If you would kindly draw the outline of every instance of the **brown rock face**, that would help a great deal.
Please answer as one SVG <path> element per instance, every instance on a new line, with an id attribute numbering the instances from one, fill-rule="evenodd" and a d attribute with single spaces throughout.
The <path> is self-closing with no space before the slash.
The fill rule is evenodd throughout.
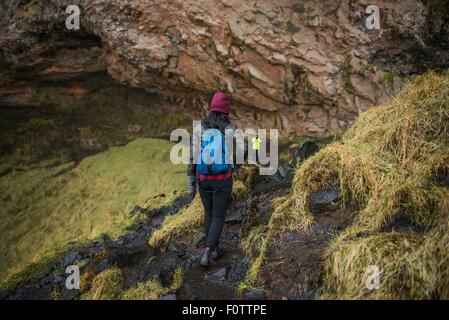
<path id="1" fill-rule="evenodd" d="M 433 1 L 422 2 L 418 0 L 373 1 L 325 0 L 319 1 L 289 0 L 272 1 L 268 0 L 224 0 L 218 1 L 196 0 L 122 0 L 76 0 L 72 1 L 50 0 L 45 2 L 6 0 L 0 6 L 0 65 L 12 66 L 16 71 L 33 69 L 38 76 L 60 76 L 88 72 L 106 68 L 110 75 L 121 82 L 172 98 L 179 103 L 180 109 L 196 117 L 204 113 L 211 92 L 222 90 L 228 92 L 234 102 L 233 115 L 238 125 L 259 128 L 278 128 L 285 134 L 320 136 L 338 133 L 346 129 L 361 111 L 382 102 L 400 89 L 404 79 L 409 74 L 421 72 L 427 67 L 446 68 L 449 64 L 447 13 L 436 12 Z M 66 9 L 67 4 L 77 4 L 81 10 L 81 30 L 65 30 Z M 368 30 L 365 25 L 366 7 L 371 4 L 378 5 L 381 15 L 381 30 Z M 11 81 L 0 69 L 0 83 Z"/>

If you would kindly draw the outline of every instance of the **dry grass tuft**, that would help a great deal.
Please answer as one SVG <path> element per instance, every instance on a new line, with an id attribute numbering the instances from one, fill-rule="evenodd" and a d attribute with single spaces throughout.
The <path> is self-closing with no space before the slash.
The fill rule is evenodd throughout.
<path id="1" fill-rule="evenodd" d="M 166 217 L 160 229 L 154 231 L 149 241 L 150 246 L 155 247 L 155 248 L 168 245 L 171 240 L 176 238 L 181 235 L 187 237 L 192 234 L 201 227 L 204 217 L 201 199 L 198 194 L 197 195 L 191 204 L 175 215 Z"/>
<path id="2" fill-rule="evenodd" d="M 116 267 L 112 267 L 100 273 L 93 279 L 92 286 L 89 297 L 89 299 L 94 300 L 114 300 L 119 298 L 122 289 L 124 284 L 124 281 L 122 273 L 120 269 Z"/>
<path id="3" fill-rule="evenodd" d="M 148 282 L 139 284 L 137 287 L 126 290 L 121 296 L 121 300 L 157 300 L 162 296 L 171 292 L 175 292 L 181 287 L 183 283 L 184 273 L 181 267 L 177 267 L 174 272 L 172 276 L 171 284 L 168 288 L 163 286 L 158 280 L 154 279 L 149 280 Z"/>
<path id="4" fill-rule="evenodd" d="M 286 201 L 278 204 L 270 222 L 266 243 L 285 229 L 302 229 L 314 223 L 315 218 L 308 206 L 310 195 L 330 184 L 338 185 L 342 196 L 341 205 L 345 206 L 350 200 L 355 200 L 360 208 L 352 225 L 332 240 L 326 252 L 324 281 L 322 292 L 324 298 L 418 299 L 427 298 L 449 298 L 449 251 L 448 244 L 449 210 L 448 187 L 438 183 L 438 176 L 449 173 L 449 75 L 430 72 L 424 75 L 416 77 L 406 85 L 399 95 L 386 104 L 363 113 L 354 125 L 343 136 L 340 142 L 333 143 L 308 160 L 297 170 L 291 192 Z M 365 288 L 366 270 L 369 265 L 377 265 L 381 272 L 381 284 L 378 290 L 369 291 Z M 391 226 L 397 215 L 407 216 L 412 223 L 412 228 L 405 232 L 393 232 Z M 263 249 L 260 261 L 256 259 L 254 269 L 263 263 Z"/>

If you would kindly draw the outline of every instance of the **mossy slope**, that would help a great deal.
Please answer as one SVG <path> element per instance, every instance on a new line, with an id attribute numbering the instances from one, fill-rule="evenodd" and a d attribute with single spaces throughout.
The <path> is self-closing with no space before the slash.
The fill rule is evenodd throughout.
<path id="1" fill-rule="evenodd" d="M 31 262 L 36 261 L 47 251 L 70 241 L 81 241 L 94 238 L 103 233 L 108 233 L 112 236 L 117 236 L 122 233 L 124 228 L 130 225 L 129 213 L 135 205 L 145 206 L 148 199 L 165 192 L 167 201 L 174 197 L 173 191 L 185 191 L 185 171 L 181 167 L 173 165 L 169 158 L 170 150 L 173 144 L 167 141 L 156 139 L 138 139 L 123 147 L 116 147 L 97 155 L 85 158 L 77 167 L 72 164 L 53 166 L 43 163 L 39 167 L 25 171 L 14 171 L 0 179 L 0 188 L 2 200 L 0 215 L 2 222 L 0 229 L 0 251 L 2 258 L 0 262 L 0 278 L 3 278 Z"/>

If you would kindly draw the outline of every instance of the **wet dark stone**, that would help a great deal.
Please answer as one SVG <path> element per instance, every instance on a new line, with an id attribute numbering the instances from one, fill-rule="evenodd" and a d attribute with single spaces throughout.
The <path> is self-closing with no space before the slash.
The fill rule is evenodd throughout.
<path id="1" fill-rule="evenodd" d="M 389 223 L 381 228 L 380 232 L 393 232 L 391 231 L 403 233 L 404 232 L 413 232 L 422 233 L 426 231 L 426 229 L 424 226 L 420 226 L 416 225 L 410 215 L 409 215 L 405 213 L 399 213 L 394 215 Z"/>
<path id="2" fill-rule="evenodd" d="M 264 291 L 255 289 L 251 290 L 249 290 L 245 292 L 245 299 L 248 300 L 266 300 L 266 297 Z"/>
<path id="3" fill-rule="evenodd" d="M 161 282 L 165 285 L 169 285 L 171 281 L 172 274 L 177 265 L 177 258 L 172 256 L 161 260 L 157 261 L 158 267 L 160 270 L 158 277 Z"/>
<path id="4" fill-rule="evenodd" d="M 208 274 L 206 275 L 206 279 L 210 281 L 224 282 L 226 279 L 226 278 L 228 271 L 227 267 L 223 267 L 216 271 Z"/>
<path id="5" fill-rule="evenodd" d="M 173 243 L 168 246 L 168 251 L 174 252 L 178 257 L 181 257 L 185 255 L 186 251 L 184 248 L 179 245 L 175 243 Z"/>
<path id="6" fill-rule="evenodd" d="M 154 218 L 153 218 L 151 222 L 152 226 L 152 227 L 157 228 L 159 228 L 162 224 L 164 220 L 164 217 L 163 216 L 159 216 Z"/>
<path id="7" fill-rule="evenodd" d="M 242 258 L 235 258 L 228 273 L 227 278 L 227 283 L 233 286 L 237 287 L 239 283 L 241 283 L 244 279 L 247 273 L 249 265 L 249 258 L 245 256 L 240 257 Z"/>
<path id="8" fill-rule="evenodd" d="M 63 266 L 64 268 L 68 266 L 73 264 L 77 259 L 79 255 L 77 252 L 71 252 L 65 256 L 63 260 Z"/>
<path id="9" fill-rule="evenodd" d="M 284 235 L 286 239 L 286 240 L 290 241 L 294 240 L 294 235 L 289 231 L 285 231 Z"/>
<path id="10" fill-rule="evenodd" d="M 439 174 L 437 180 L 438 180 L 438 184 L 444 186 L 449 186 L 449 174 Z"/>
<path id="11" fill-rule="evenodd" d="M 105 270 L 109 267 L 110 263 L 108 260 L 109 259 L 104 259 L 100 261 L 97 267 L 97 272 L 101 272 Z"/>
<path id="12" fill-rule="evenodd" d="M 371 236 L 371 233 L 367 232 L 361 232 L 356 235 L 360 238 L 367 238 Z"/>
<path id="13" fill-rule="evenodd" d="M 201 257 L 201 255 L 192 255 L 189 260 L 190 260 L 192 264 L 198 263 Z"/>
<path id="14" fill-rule="evenodd" d="M 52 282 L 55 284 L 59 284 L 63 282 L 65 280 L 60 276 L 55 276 Z"/>
<path id="15" fill-rule="evenodd" d="M 244 209 L 238 209 L 230 212 L 225 218 L 225 223 L 232 224 L 237 224 L 242 222 L 244 213 Z"/>
<path id="16" fill-rule="evenodd" d="M 315 142 L 311 141 L 305 141 L 300 144 L 299 145 L 293 153 L 292 156 L 292 165 L 295 167 L 298 161 L 303 161 L 307 159 L 312 156 L 319 151 L 319 147 Z"/>
<path id="17" fill-rule="evenodd" d="M 163 296 L 158 299 L 159 300 L 177 300 L 176 297 L 176 295 L 174 294 L 170 294 Z"/>
<path id="18" fill-rule="evenodd" d="M 329 205 L 340 198 L 340 192 L 339 188 L 333 185 L 328 185 L 325 189 L 315 192 L 310 195 L 309 204 L 312 212 L 321 212 L 326 210 L 328 205 Z"/>
<path id="19" fill-rule="evenodd" d="M 333 228 L 328 226 L 318 225 L 312 225 L 307 231 L 307 232 L 315 234 L 333 234 L 337 231 Z"/>

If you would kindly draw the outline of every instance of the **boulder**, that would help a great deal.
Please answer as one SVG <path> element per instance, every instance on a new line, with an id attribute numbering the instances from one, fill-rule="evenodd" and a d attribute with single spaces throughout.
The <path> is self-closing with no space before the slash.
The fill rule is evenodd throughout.
<path id="1" fill-rule="evenodd" d="M 319 191 L 314 192 L 310 195 L 309 204 L 310 208 L 312 212 L 321 212 L 327 209 L 328 206 L 340 198 L 340 191 L 338 187 L 331 184 L 325 188 Z"/>
<path id="2" fill-rule="evenodd" d="M 218 270 L 213 272 L 206 275 L 206 279 L 210 281 L 217 282 L 224 282 L 226 279 L 226 275 L 227 277 L 228 269 L 225 267 L 223 267 Z"/>

